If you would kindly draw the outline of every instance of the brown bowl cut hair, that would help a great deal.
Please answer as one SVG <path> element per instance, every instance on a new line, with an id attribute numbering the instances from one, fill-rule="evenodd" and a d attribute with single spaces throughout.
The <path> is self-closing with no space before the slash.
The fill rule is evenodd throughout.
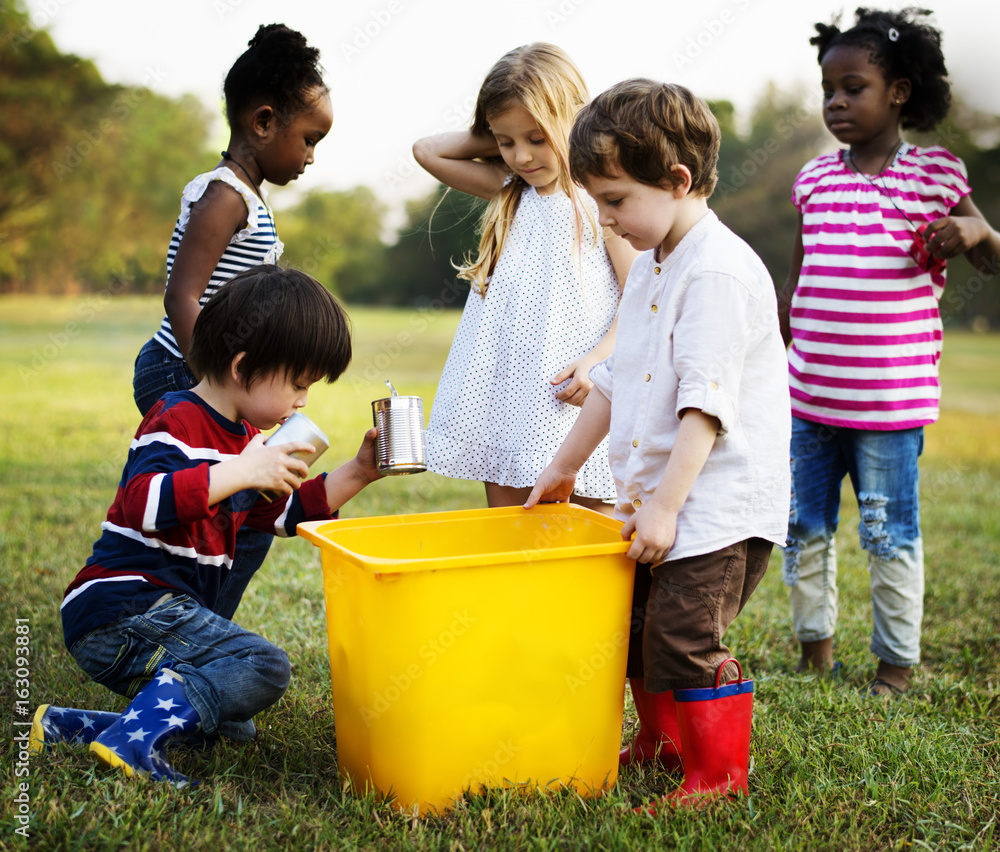
<path id="1" fill-rule="evenodd" d="M 570 168 L 573 179 L 581 183 L 589 176 L 612 178 L 620 170 L 638 182 L 658 187 L 675 186 L 680 182 L 670 167 L 677 165 L 685 165 L 692 173 L 692 194 L 709 197 L 714 190 L 718 177 L 717 168 L 721 135 L 718 123 L 707 103 L 682 86 L 637 78 L 619 83 L 599 95 L 579 113 L 570 134 Z"/>

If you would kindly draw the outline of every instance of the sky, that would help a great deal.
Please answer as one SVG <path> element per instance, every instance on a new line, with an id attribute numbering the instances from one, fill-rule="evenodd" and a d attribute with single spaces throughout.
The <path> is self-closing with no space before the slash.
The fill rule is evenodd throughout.
<path id="1" fill-rule="evenodd" d="M 707 99 L 731 99 L 744 121 L 770 81 L 786 92 L 819 93 L 815 48 L 809 44 L 814 23 L 842 15 L 842 25 L 851 24 L 856 4 L 821 0 L 705 0 L 681 3 L 670 0 L 504 0 L 492 4 L 470 0 L 358 0 L 349 4 L 316 0 L 85 0 L 23 0 L 34 26 L 48 29 L 60 50 L 95 61 L 106 81 L 131 86 L 145 85 L 165 95 L 195 94 L 218 118 L 216 133 L 220 150 L 229 137 L 221 115 L 223 78 L 260 24 L 280 22 L 300 31 L 319 49 L 335 112 L 332 132 L 317 148 L 316 159 L 294 189 L 270 196 L 278 208 L 307 189 L 339 190 L 367 184 L 393 209 L 432 190 L 435 182 L 412 160 L 411 145 L 421 136 L 468 127 L 479 85 L 492 64 L 511 48 L 534 41 L 550 41 L 564 48 L 579 66 L 593 96 L 624 78 L 642 76 L 683 84 Z M 1000 6 L 980 0 L 938 0 L 934 11 L 953 88 L 970 106 L 1000 116 Z M 901 8 L 914 2 L 886 0 L 878 8 Z M 178 176 L 179 187 L 194 176 Z"/>

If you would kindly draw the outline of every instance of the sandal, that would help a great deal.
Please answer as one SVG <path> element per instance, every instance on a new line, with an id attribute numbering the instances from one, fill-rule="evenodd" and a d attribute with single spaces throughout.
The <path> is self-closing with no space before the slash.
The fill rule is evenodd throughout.
<path id="1" fill-rule="evenodd" d="M 909 687 L 903 688 L 889 682 L 882 678 L 875 678 L 868 686 L 867 696 L 872 697 L 896 697 L 905 695 Z"/>

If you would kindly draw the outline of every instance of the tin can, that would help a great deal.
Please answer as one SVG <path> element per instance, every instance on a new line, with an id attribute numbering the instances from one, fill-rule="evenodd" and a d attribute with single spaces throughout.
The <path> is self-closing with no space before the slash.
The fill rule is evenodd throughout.
<path id="1" fill-rule="evenodd" d="M 300 451 L 289 454 L 294 458 L 305 461 L 307 466 L 311 466 L 329 447 L 329 441 L 326 435 L 305 415 L 300 412 L 295 412 L 264 442 L 268 446 L 272 446 L 299 441 L 312 444 L 317 450 L 313 453 Z M 269 503 L 283 496 L 279 492 L 260 490 L 259 492 Z"/>
<path id="2" fill-rule="evenodd" d="M 417 396 L 394 396 L 372 401 L 373 421 L 378 431 L 376 450 L 376 459 L 379 472 L 385 475 L 403 475 L 425 471 L 425 436 L 422 398 Z"/>

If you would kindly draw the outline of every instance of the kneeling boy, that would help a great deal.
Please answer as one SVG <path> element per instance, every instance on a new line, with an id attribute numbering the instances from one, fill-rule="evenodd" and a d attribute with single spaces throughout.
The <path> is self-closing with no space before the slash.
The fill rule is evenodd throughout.
<path id="1" fill-rule="evenodd" d="M 183 785 L 192 780 L 175 770 L 163 755 L 163 744 L 178 736 L 223 734 L 236 739 L 254 735 L 253 715 L 276 702 L 288 687 L 290 668 L 286 652 L 214 611 L 233 556 L 236 533 L 244 524 L 281 536 L 294 535 L 300 521 L 332 518 L 343 504 L 378 477 L 371 428 L 354 458 L 333 472 L 302 482 L 309 468 L 290 454 L 315 449 L 302 441 L 269 448 L 260 431 L 282 422 L 306 404 L 309 387 L 321 378 L 334 382 L 352 358 L 348 319 L 336 299 L 316 281 L 302 272 L 266 265 L 242 272 L 210 299 L 196 319 L 188 358 L 200 381 L 192 390 L 168 393 L 145 416 L 131 444 L 118 490 L 90 559 L 67 589 L 61 608 L 66 645 L 79 666 L 95 681 L 133 700 L 122 715 L 44 706 L 37 711 L 31 739 L 36 750 L 49 742 L 70 739 L 85 742 L 98 758 L 130 775 L 137 773 Z M 283 495 L 271 503 L 260 497 L 259 489 Z"/>

